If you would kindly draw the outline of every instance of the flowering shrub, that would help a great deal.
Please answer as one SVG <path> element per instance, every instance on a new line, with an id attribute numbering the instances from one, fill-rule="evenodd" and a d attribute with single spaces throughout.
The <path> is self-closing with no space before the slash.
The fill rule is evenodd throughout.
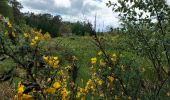
<path id="1" fill-rule="evenodd" d="M 50 49 L 47 44 L 50 40 L 50 36 L 49 33 L 42 34 L 40 31 L 31 30 L 22 34 L 18 34 L 13 27 L 13 26 L 7 19 L 2 16 L 1 17 L 1 29 L 2 27 L 1 31 L 0 38 L 0 43 L 1 53 L 6 55 L 12 58 L 16 64 L 16 68 L 18 68 L 24 71 L 25 75 L 23 76 L 18 75 L 13 77 L 20 77 L 22 81 L 18 83 L 18 92 L 15 97 L 15 99 L 23 99 L 40 98 L 44 98 L 53 97 L 49 95 L 52 94 L 57 94 L 53 96 L 56 97 L 65 99 L 68 98 L 68 94 L 67 83 L 70 79 L 67 74 L 67 70 L 63 67 L 61 67 L 59 63 L 60 61 L 58 57 L 59 56 L 52 56 L 49 51 L 51 51 L 48 49 Z M 13 69 L 12 72 L 15 72 L 15 69 Z M 12 77 L 12 76 L 9 77 L 12 78 Z"/>
<path id="2" fill-rule="evenodd" d="M 152 80 L 145 76 L 145 67 L 140 67 L 145 64 L 143 62 L 138 60 L 137 56 L 126 51 L 115 51 L 114 53 L 106 54 L 104 50 L 100 47 L 101 50 L 95 56 L 88 60 L 91 65 L 90 70 L 90 79 L 82 86 L 76 83 L 76 72 L 78 69 L 75 62 L 78 60 L 75 55 L 70 58 L 72 62 L 66 66 L 63 65 L 60 57 L 51 53 L 50 46 L 51 38 L 48 32 L 44 34 L 40 33 L 42 32 L 31 29 L 26 31 L 22 30 L 20 34 L 14 27 L 10 21 L 2 16 L 0 16 L 0 53 L 10 57 L 15 62 L 15 66 L 8 73 L 9 77 L 4 79 L 4 81 L 17 77 L 20 78 L 20 82 L 18 82 L 18 88 L 15 96 L 14 97 L 15 100 L 21 100 L 44 99 L 58 99 L 60 100 L 79 99 L 83 100 L 88 99 L 118 100 L 122 99 L 129 100 L 134 99 L 139 100 L 146 99 L 150 99 L 154 98 L 155 94 L 149 91 L 153 91 Z M 166 82 L 162 92 L 161 97 L 168 98 L 170 97 L 170 94 L 168 82 Z M 21 71 L 24 75 L 20 75 Z M 19 73 L 18 73 L 17 69 L 19 69 Z"/>

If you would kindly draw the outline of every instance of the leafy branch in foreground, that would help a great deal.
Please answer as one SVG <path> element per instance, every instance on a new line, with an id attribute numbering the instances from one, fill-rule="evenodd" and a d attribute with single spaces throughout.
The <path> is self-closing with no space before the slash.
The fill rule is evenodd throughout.
<path id="1" fill-rule="evenodd" d="M 112 7 L 114 12 L 116 12 L 119 14 L 120 20 L 122 23 L 122 32 L 121 36 L 124 37 L 126 46 L 127 44 L 127 49 L 129 49 L 141 57 L 143 57 L 149 61 L 147 65 L 151 66 L 154 70 L 149 73 L 154 72 L 152 80 L 150 78 L 150 82 L 153 86 L 153 88 L 147 89 L 144 91 L 149 94 L 147 98 L 154 99 L 159 99 L 164 97 L 163 95 L 169 88 L 170 87 L 166 85 L 170 82 L 169 78 L 170 74 L 169 75 L 170 69 L 170 56 L 169 49 L 170 51 L 169 38 L 169 32 L 170 28 L 169 24 L 170 20 L 169 21 L 170 8 L 166 1 L 164 0 L 138 0 L 140 1 L 132 0 L 119 0 L 118 2 L 114 3 L 110 1 L 107 4 L 107 6 Z M 147 76 L 145 80 L 148 80 Z"/>

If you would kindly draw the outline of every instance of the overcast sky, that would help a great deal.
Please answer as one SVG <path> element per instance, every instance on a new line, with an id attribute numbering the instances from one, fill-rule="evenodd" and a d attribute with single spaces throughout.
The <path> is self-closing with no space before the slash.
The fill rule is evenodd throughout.
<path id="1" fill-rule="evenodd" d="M 49 13 L 53 15 L 61 15 L 63 19 L 63 20 L 70 21 L 84 20 L 88 20 L 94 23 L 94 17 L 96 13 L 97 15 L 97 27 L 100 28 L 101 31 L 103 27 L 106 28 L 106 26 L 111 26 L 115 27 L 119 26 L 119 22 L 116 14 L 112 12 L 112 9 L 107 7 L 106 4 L 109 0 L 19 0 L 17 0 L 21 2 L 21 4 L 25 7 L 21 10 L 24 12 L 28 12 L 43 13 Z M 170 2 L 170 0 L 166 0 L 168 1 L 169 4 Z M 110 0 L 111 1 L 117 1 L 115 0 Z"/>

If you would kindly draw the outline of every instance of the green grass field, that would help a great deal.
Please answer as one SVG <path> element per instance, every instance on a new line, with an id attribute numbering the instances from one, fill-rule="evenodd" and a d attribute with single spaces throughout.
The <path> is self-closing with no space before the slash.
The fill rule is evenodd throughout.
<path id="1" fill-rule="evenodd" d="M 56 55 L 60 57 L 58 58 L 62 61 L 63 67 L 67 66 L 69 64 L 68 59 L 71 56 L 76 56 L 76 57 L 78 60 L 76 64 L 79 69 L 78 72 L 76 83 L 80 85 L 81 86 L 85 86 L 86 83 L 90 77 L 90 69 L 91 65 L 90 60 L 92 57 L 96 57 L 99 50 L 97 46 L 96 47 L 95 42 L 93 38 L 88 36 L 81 37 L 79 36 L 74 36 L 70 37 L 61 37 L 53 38 L 49 45 L 50 46 L 52 55 Z M 114 51 L 114 43 L 116 36 L 106 35 L 105 36 L 101 36 L 103 42 L 103 46 L 106 50 L 107 53 L 113 53 Z M 6 61 L 0 62 L 0 73 L 10 69 L 11 67 L 15 66 L 14 62 L 10 59 L 9 59 L 4 60 Z M 1 96 L 8 95 L 10 91 L 11 94 L 8 96 L 11 96 L 15 94 L 14 90 L 16 89 L 19 79 L 17 78 L 16 80 L 16 77 L 11 88 L 8 89 L 10 90 L 4 91 L 1 89 L 0 93 L 1 92 L 3 92 L 5 92 L 4 93 L 0 95 Z M 9 83 L 5 83 L 7 84 L 1 84 L 0 87 L 4 87 L 2 86 L 8 87 L 10 86 Z M 83 83 L 82 81 L 83 79 Z M 12 91 L 14 92 L 11 92 Z"/>
<path id="2" fill-rule="evenodd" d="M 100 51 L 98 47 L 95 44 L 93 37 L 86 36 L 82 37 L 78 36 L 74 36 L 70 37 L 61 37 L 53 38 L 49 43 L 50 51 L 52 55 L 57 55 L 62 63 L 62 67 L 66 67 L 69 63 L 70 65 L 69 58 L 75 55 L 78 60 L 76 64 L 79 69 L 78 72 L 76 83 L 80 86 L 85 86 L 86 83 L 91 76 L 90 75 L 90 67 L 92 66 L 90 62 L 90 59 L 93 57 L 97 57 L 97 53 Z M 125 50 L 120 52 L 126 56 L 125 62 L 123 63 L 128 63 L 129 60 L 136 61 L 137 61 L 139 65 L 137 65 L 140 69 L 145 70 L 143 73 L 143 77 L 144 79 L 147 78 L 151 80 L 154 80 L 154 74 L 152 71 L 153 69 L 149 66 L 151 66 L 150 62 L 148 60 L 141 57 L 138 58 L 136 55 L 131 52 Z M 105 49 L 108 55 L 116 52 L 117 45 L 119 40 L 117 41 L 118 37 L 117 39 L 118 36 L 104 35 L 106 36 L 100 36 L 102 43 L 102 44 Z M 0 96 L 3 97 L 9 96 L 6 98 L 11 98 L 15 95 L 17 86 L 17 84 L 20 79 L 16 78 L 13 81 L 12 85 L 9 84 L 9 82 L 6 82 L 2 84 L 0 84 Z M 10 69 L 11 68 L 16 66 L 14 62 L 9 58 L 1 62 L 0 63 L 0 74 Z M 21 72 L 23 71 L 19 71 L 19 73 Z M 132 65 L 136 66 L 135 64 Z M 83 79 L 83 84 L 82 82 Z"/>
<path id="3" fill-rule="evenodd" d="M 93 38 L 88 36 L 81 37 L 79 36 L 74 36 L 70 37 L 61 37 L 53 38 L 51 44 L 49 44 L 51 49 L 52 54 L 54 54 L 58 55 L 65 63 L 64 67 L 65 66 L 67 65 L 67 57 L 72 56 L 76 56 L 78 59 L 77 63 L 77 67 L 79 67 L 77 83 L 80 83 L 81 79 L 83 79 L 85 83 L 86 82 L 90 76 L 89 75 L 89 67 L 91 67 L 90 60 L 91 58 L 96 56 L 99 50 L 95 44 L 95 42 Z M 8 70 L 15 65 L 13 61 L 11 59 L 7 59 L 2 62 L 0 62 L 0 73 L 2 73 L 7 70 Z M 111 47 L 113 45 L 112 43 L 115 37 L 111 37 L 106 35 L 107 36 L 102 37 L 105 42 L 103 46 L 107 49 L 108 52 L 112 52 L 113 51 Z"/>
<path id="4" fill-rule="evenodd" d="M 99 51 L 99 50 L 95 44 L 95 42 L 92 37 L 87 36 L 83 37 L 73 36 L 75 37 L 59 37 L 55 39 L 54 40 L 55 44 L 58 44 L 58 47 L 62 48 L 67 51 L 62 52 L 64 51 L 60 50 L 55 52 L 60 52 L 61 55 L 59 56 L 63 56 L 63 58 L 65 57 L 66 53 L 76 56 L 78 59 L 77 64 L 78 68 L 79 66 L 78 77 L 77 81 L 79 84 L 82 78 L 85 82 L 88 80 L 89 76 L 89 67 L 91 67 L 90 60 L 91 58 L 96 56 L 98 51 Z M 112 48 L 110 47 L 112 42 L 112 37 L 106 36 L 102 38 L 106 40 L 104 41 L 107 41 L 107 44 L 103 45 L 106 49 L 107 47 L 107 51 L 110 52 L 112 51 Z"/>

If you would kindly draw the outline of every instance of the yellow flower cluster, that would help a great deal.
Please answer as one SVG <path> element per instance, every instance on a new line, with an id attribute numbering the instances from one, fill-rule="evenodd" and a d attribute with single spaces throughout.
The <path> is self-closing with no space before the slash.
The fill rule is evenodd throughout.
<path id="1" fill-rule="evenodd" d="M 24 37 L 27 39 L 29 36 L 31 39 L 30 47 L 31 46 L 32 47 L 36 47 L 34 46 L 42 40 L 47 40 L 51 38 L 50 34 L 47 32 L 43 35 L 41 32 L 42 31 L 37 31 L 31 30 L 31 34 L 25 33 L 24 32 Z"/>
<path id="2" fill-rule="evenodd" d="M 9 21 L 8 20 L 7 24 L 10 29 L 12 26 L 11 22 Z"/>
<path id="3" fill-rule="evenodd" d="M 45 40 L 51 39 L 51 37 L 49 33 L 50 32 L 46 32 L 43 37 L 44 37 Z"/>
<path id="4" fill-rule="evenodd" d="M 20 81 L 18 84 L 18 94 L 22 94 L 24 91 L 24 85 L 20 84 L 22 83 Z"/>
<path id="5" fill-rule="evenodd" d="M 111 59 L 112 63 L 115 64 L 117 60 L 117 57 L 115 53 L 113 53 L 110 59 Z"/>
<path id="6" fill-rule="evenodd" d="M 107 77 L 109 82 L 111 83 L 116 79 L 112 76 L 109 76 Z"/>
<path id="7" fill-rule="evenodd" d="M 72 56 L 73 61 L 77 61 L 79 59 L 75 56 Z"/>
<path id="8" fill-rule="evenodd" d="M 34 37 L 37 36 L 41 38 L 43 37 L 43 36 L 40 29 L 40 31 L 31 30 L 31 32 L 32 32 Z"/>
<path id="9" fill-rule="evenodd" d="M 99 56 L 100 56 L 104 53 L 101 51 L 100 51 L 96 54 Z"/>
<path id="10" fill-rule="evenodd" d="M 16 37 L 16 33 L 14 31 L 13 33 L 12 31 L 11 36 Z M 4 33 L 7 37 L 9 35 L 8 31 L 7 31 Z"/>
<path id="11" fill-rule="evenodd" d="M 61 90 L 62 100 L 67 100 L 68 95 L 69 93 L 65 87 Z"/>
<path id="12" fill-rule="evenodd" d="M 100 78 L 97 82 L 99 86 L 100 84 L 100 87 L 103 83 L 103 82 Z"/>
<path id="13" fill-rule="evenodd" d="M 60 82 L 56 81 L 53 85 L 53 86 L 46 89 L 47 94 L 48 93 L 53 94 L 57 91 L 56 90 L 60 88 L 61 86 Z"/>
<path id="14" fill-rule="evenodd" d="M 91 79 L 90 78 L 86 84 L 85 88 L 85 92 L 88 93 L 89 90 L 92 90 L 90 91 L 95 92 L 95 86 Z"/>
<path id="15" fill-rule="evenodd" d="M 128 96 L 127 100 L 132 100 L 131 96 Z"/>
<path id="16" fill-rule="evenodd" d="M 24 33 L 24 37 L 27 38 L 30 36 L 29 33 Z"/>
<path id="17" fill-rule="evenodd" d="M 60 83 L 59 82 L 55 82 L 53 85 L 54 88 L 57 89 L 61 87 Z"/>
<path id="18" fill-rule="evenodd" d="M 58 68 L 59 60 L 57 56 L 56 57 L 48 56 L 43 56 L 43 59 L 48 65 L 53 67 L 54 68 Z"/>
<path id="19" fill-rule="evenodd" d="M 50 87 L 46 89 L 46 92 L 51 94 L 55 94 L 56 90 L 55 88 L 51 87 Z"/>
<path id="20" fill-rule="evenodd" d="M 12 32 L 12 36 L 15 37 L 16 37 L 16 36 L 15 32 Z"/>
<path id="21" fill-rule="evenodd" d="M 119 96 L 115 95 L 114 100 L 121 100 Z"/>
<path id="22" fill-rule="evenodd" d="M 61 82 L 57 81 L 53 83 L 52 87 L 47 88 L 45 91 L 45 93 L 54 94 L 57 92 L 57 94 L 59 94 L 62 98 L 62 100 L 69 100 L 67 98 L 69 93 L 66 87 L 65 88 L 65 84 L 64 86 L 63 83 L 61 87 Z"/>
<path id="23" fill-rule="evenodd" d="M 33 35 L 34 37 L 37 36 L 42 40 L 42 39 L 46 40 L 51 39 L 51 37 L 49 33 L 50 32 L 46 32 L 44 35 L 41 33 L 41 29 L 40 31 L 36 31 L 32 30 Z"/>
<path id="24" fill-rule="evenodd" d="M 77 91 L 76 98 L 80 98 L 81 96 L 81 100 L 83 99 L 84 100 L 85 96 L 84 98 L 85 94 L 85 93 L 84 89 L 78 86 Z"/>
<path id="25" fill-rule="evenodd" d="M 18 92 L 16 96 L 15 94 L 14 100 L 32 100 L 33 99 L 31 95 L 27 94 L 24 94 L 24 89 L 25 91 L 24 87 L 25 88 L 23 84 L 20 82 L 18 84 Z"/>
<path id="26" fill-rule="evenodd" d="M 97 58 L 95 57 L 93 58 L 91 58 L 91 64 L 94 64 L 92 65 L 96 64 L 97 60 Z"/>
<path id="27" fill-rule="evenodd" d="M 36 43 L 40 41 L 38 40 L 41 39 L 37 36 L 35 36 L 31 41 L 30 45 L 31 47 L 35 47 Z"/>
<path id="28" fill-rule="evenodd" d="M 93 78 L 88 80 L 88 82 L 86 84 L 85 88 L 84 88 L 84 91 L 83 91 L 83 89 L 82 90 L 83 92 L 79 92 L 83 94 L 83 97 L 84 95 L 90 93 L 91 92 L 93 95 L 99 95 L 100 96 L 103 97 L 104 95 L 103 91 L 101 90 L 103 83 L 104 83 L 102 79 L 96 77 L 93 77 Z M 97 92 L 97 91 L 99 91 Z M 84 92 L 84 94 L 83 93 Z M 78 95 L 78 94 L 77 95 Z"/>
<path id="29" fill-rule="evenodd" d="M 106 62 L 102 59 L 100 59 L 99 63 L 101 66 L 105 66 L 106 64 Z"/>

